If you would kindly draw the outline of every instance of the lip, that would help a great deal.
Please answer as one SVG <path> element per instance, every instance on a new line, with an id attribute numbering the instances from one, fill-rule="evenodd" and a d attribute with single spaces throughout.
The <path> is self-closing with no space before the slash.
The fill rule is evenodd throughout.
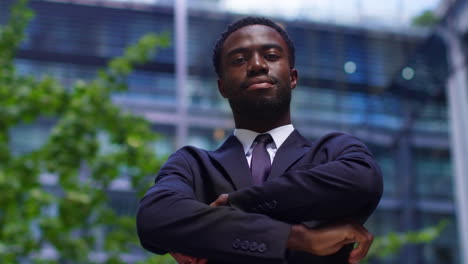
<path id="1" fill-rule="evenodd" d="M 271 83 L 263 82 L 261 83 L 257 83 L 250 85 L 247 89 L 248 91 L 262 89 L 267 89 L 271 87 L 272 85 Z"/>
<path id="2" fill-rule="evenodd" d="M 270 78 L 264 77 L 260 77 L 262 78 L 256 78 L 252 80 L 247 83 L 247 89 L 248 91 L 255 90 L 264 89 L 268 89 L 272 87 L 274 83 L 274 81 Z"/>

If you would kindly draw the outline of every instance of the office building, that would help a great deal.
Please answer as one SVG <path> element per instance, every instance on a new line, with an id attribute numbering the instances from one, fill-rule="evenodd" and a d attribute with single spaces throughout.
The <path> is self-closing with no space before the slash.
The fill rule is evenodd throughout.
<path id="1" fill-rule="evenodd" d="M 297 57 L 296 62 L 300 77 L 299 85 L 293 92 L 292 108 L 294 124 L 304 135 L 313 140 L 328 132 L 343 131 L 356 135 L 368 144 L 383 169 L 385 189 L 382 201 L 377 211 L 368 224 L 368 228 L 377 235 L 418 229 L 435 224 L 446 218 L 449 223 L 440 237 L 430 244 L 406 246 L 400 253 L 384 260 L 373 260 L 372 263 L 399 263 L 444 264 L 459 263 L 458 234 L 455 213 L 452 163 L 450 147 L 447 99 L 445 90 L 448 71 L 444 40 L 423 30 L 396 30 L 332 24 L 305 20 L 274 19 L 287 28 L 296 46 Z M 16 64 L 20 73 L 38 75 L 51 74 L 68 86 L 78 79 L 92 79 L 97 69 L 104 66 L 110 58 L 121 55 L 124 48 L 148 32 L 171 32 L 172 43 L 170 47 L 160 51 L 150 63 L 137 69 L 128 79 L 129 90 L 112 97 L 116 103 L 149 120 L 157 132 L 166 137 L 157 144 L 157 153 L 169 154 L 181 146 L 188 144 L 210 149 L 216 148 L 233 129 L 233 122 L 228 104 L 218 94 L 215 74 L 211 64 L 212 49 L 214 42 L 226 25 L 240 16 L 207 8 L 210 1 L 191 1 L 186 17 L 175 17 L 179 7 L 172 1 L 156 1 L 157 4 L 87 0 L 58 0 L 54 1 L 34 0 L 30 5 L 36 14 L 27 31 L 27 37 L 18 53 Z M 27 129 L 17 128 L 22 139 L 15 139 L 14 147 L 26 151 L 39 145 L 43 141 L 52 125 L 44 123 Z M 133 211 L 136 198 L 131 190 L 121 191 L 115 197 L 120 210 Z M 0 23 L 5 22 L 11 0 L 0 0 Z M 185 64 L 186 75 L 175 69 L 179 60 Z M 186 23 L 176 27 L 177 18 Z M 178 54 L 181 48 L 186 54 Z"/>

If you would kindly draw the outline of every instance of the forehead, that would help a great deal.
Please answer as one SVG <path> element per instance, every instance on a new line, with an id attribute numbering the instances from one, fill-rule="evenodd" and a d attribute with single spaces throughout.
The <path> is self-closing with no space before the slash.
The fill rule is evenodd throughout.
<path id="1" fill-rule="evenodd" d="M 285 52 L 288 48 L 286 43 L 281 35 L 275 29 L 268 26 L 262 25 L 250 25 L 241 28 L 233 32 L 225 41 L 222 54 L 224 55 L 228 53 L 230 50 L 238 48 L 247 48 L 271 44 L 275 44 L 281 46 Z"/>

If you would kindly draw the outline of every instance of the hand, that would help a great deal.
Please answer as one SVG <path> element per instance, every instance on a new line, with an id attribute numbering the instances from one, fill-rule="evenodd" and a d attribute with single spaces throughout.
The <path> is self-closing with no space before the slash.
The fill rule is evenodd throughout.
<path id="1" fill-rule="evenodd" d="M 190 256 L 179 253 L 171 252 L 169 254 L 176 260 L 178 264 L 205 264 L 209 261 L 206 259 L 204 259 Z"/>
<path id="2" fill-rule="evenodd" d="M 210 206 L 216 207 L 217 206 L 229 206 L 229 202 L 228 199 L 229 195 L 227 194 L 221 194 L 215 201 L 210 204 Z"/>
<path id="3" fill-rule="evenodd" d="M 352 222 L 335 224 L 315 229 L 309 229 L 302 225 L 293 225 L 291 231 L 288 242 L 288 248 L 295 250 L 304 251 L 321 256 L 333 254 L 340 250 L 344 245 L 352 243 L 358 243 L 358 246 L 352 250 L 348 259 L 350 264 L 356 264 L 366 256 L 373 240 L 373 237 L 362 225 Z"/>

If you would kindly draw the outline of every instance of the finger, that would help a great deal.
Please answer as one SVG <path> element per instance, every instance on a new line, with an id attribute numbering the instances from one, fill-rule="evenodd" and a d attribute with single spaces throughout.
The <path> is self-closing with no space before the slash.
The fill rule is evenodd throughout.
<path id="1" fill-rule="evenodd" d="M 185 255 L 180 253 L 170 252 L 170 255 L 178 262 L 176 263 L 183 264 L 195 264 L 196 260 L 196 258 L 191 256 Z"/>
<path id="2" fill-rule="evenodd" d="M 186 264 L 203 264 L 207 263 L 207 259 L 199 258 L 195 257 L 191 257 L 191 259 L 189 260 L 187 260 Z"/>
<path id="3" fill-rule="evenodd" d="M 209 205 L 211 206 L 215 206 L 213 207 L 219 206 L 228 205 L 228 194 L 221 194 L 214 202 Z"/>
<path id="4" fill-rule="evenodd" d="M 220 201 L 222 205 L 227 205 L 229 204 L 228 199 L 229 195 L 227 194 L 223 194 L 219 196 L 220 200 Z"/>
<path id="5" fill-rule="evenodd" d="M 217 201 L 221 198 L 219 196 L 215 201 L 210 204 L 210 206 L 214 207 L 217 206 L 218 206 L 219 201 Z"/>
<path id="6" fill-rule="evenodd" d="M 197 258 L 189 256 L 184 256 L 186 257 L 183 264 L 197 264 Z"/>
<path id="7" fill-rule="evenodd" d="M 207 259 L 201 258 L 196 258 L 195 262 L 192 264 L 205 264 L 209 261 Z"/>
<path id="8" fill-rule="evenodd" d="M 320 255 L 329 255 L 333 254 L 337 252 L 341 249 L 346 245 L 354 242 L 354 240 L 344 240 L 335 244 L 328 247 L 329 248 L 324 249 L 323 253 Z"/>
<path id="9" fill-rule="evenodd" d="M 354 248 L 350 254 L 349 259 L 350 263 L 357 263 L 357 261 L 361 260 L 366 257 L 367 254 L 373 241 L 373 237 L 364 227 L 360 226 L 361 227 L 357 228 L 359 231 L 357 234 L 356 239 L 356 243 L 357 241 L 358 245 L 355 249 Z"/>
<path id="10" fill-rule="evenodd" d="M 182 264 L 184 263 L 182 259 L 181 258 L 180 254 L 173 252 L 169 252 L 170 255 L 175 259 L 177 263 Z"/>
<path id="11" fill-rule="evenodd" d="M 350 257 L 351 260 L 356 260 L 358 261 L 364 259 L 367 255 L 372 243 L 372 239 L 367 239 L 363 241 L 358 243 L 358 246 L 351 252 Z"/>
<path id="12" fill-rule="evenodd" d="M 362 247 L 362 255 L 358 257 L 360 257 L 360 259 L 362 259 L 366 257 L 374 239 L 373 235 L 369 232 L 367 230 L 365 227 L 361 226 L 361 227 L 364 232 L 363 234 L 365 238 L 364 243 L 359 242 L 359 243 L 358 247 Z"/>

